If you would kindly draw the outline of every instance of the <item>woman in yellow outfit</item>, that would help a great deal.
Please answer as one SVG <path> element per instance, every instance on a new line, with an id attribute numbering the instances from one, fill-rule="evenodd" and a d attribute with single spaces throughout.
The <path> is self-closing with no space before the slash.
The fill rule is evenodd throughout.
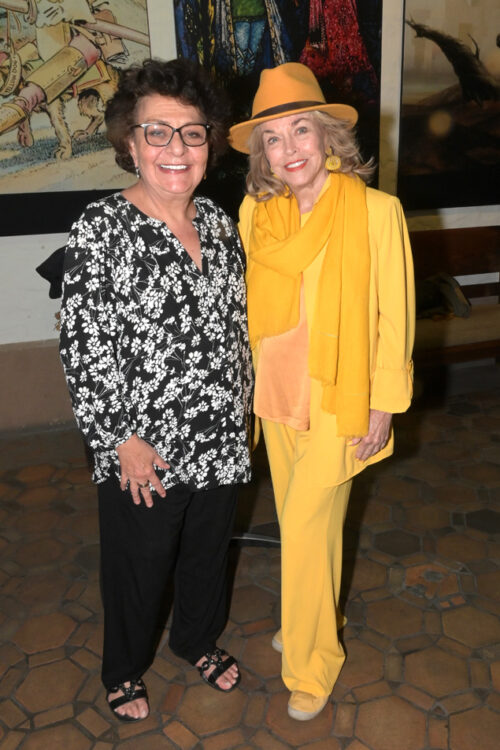
<path id="1" fill-rule="evenodd" d="M 412 350 L 414 334 L 414 295 L 411 253 L 402 208 L 397 198 L 365 186 L 374 168 L 362 162 L 352 130 L 357 118 L 356 110 L 344 104 L 327 104 L 313 74 L 304 64 L 288 63 L 262 72 L 251 119 L 231 128 L 231 146 L 251 156 L 246 195 L 240 210 L 240 231 L 248 259 L 247 273 L 249 329 L 256 373 L 255 412 L 261 419 L 271 470 L 282 544 L 282 628 L 273 639 L 273 646 L 283 653 L 282 677 L 291 694 L 287 713 L 297 720 L 314 718 L 326 704 L 346 658 L 336 631 L 344 622 L 338 608 L 341 578 L 343 525 L 353 476 L 393 452 L 392 414 L 408 409 L 412 392 Z"/>

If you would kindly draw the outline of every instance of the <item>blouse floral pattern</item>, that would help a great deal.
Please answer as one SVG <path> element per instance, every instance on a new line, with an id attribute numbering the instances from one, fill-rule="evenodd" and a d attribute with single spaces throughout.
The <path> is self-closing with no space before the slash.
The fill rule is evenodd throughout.
<path id="1" fill-rule="evenodd" d="M 236 227 L 230 218 L 208 198 L 194 198 L 197 214 L 193 222 L 201 238 L 202 272 L 164 222 L 147 216 L 119 193 L 90 204 L 71 230 L 66 250 L 63 299 L 61 313 L 60 353 L 77 422 L 95 456 L 94 481 L 103 483 L 113 470 L 119 477 L 120 471 L 116 447 L 135 433 L 152 445 L 160 456 L 171 465 L 169 470 L 155 469 L 165 488 L 184 482 L 195 490 L 250 480 L 250 467 L 247 429 L 250 416 L 253 380 L 247 331 L 244 259 Z"/>

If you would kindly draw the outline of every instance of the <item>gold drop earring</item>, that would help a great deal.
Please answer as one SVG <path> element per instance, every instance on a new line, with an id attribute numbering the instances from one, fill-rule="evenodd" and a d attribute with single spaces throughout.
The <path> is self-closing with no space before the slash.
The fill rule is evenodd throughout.
<path id="1" fill-rule="evenodd" d="M 341 165 L 341 161 L 340 157 L 333 152 L 333 148 L 331 146 L 326 154 L 325 167 L 329 172 L 339 171 Z"/>

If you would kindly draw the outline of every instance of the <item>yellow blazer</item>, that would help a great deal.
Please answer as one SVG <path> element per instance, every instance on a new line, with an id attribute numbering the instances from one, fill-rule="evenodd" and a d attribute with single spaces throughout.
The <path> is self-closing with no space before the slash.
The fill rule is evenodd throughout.
<path id="1" fill-rule="evenodd" d="M 368 187 L 366 191 L 371 261 L 369 311 L 370 361 L 370 408 L 395 413 L 406 411 L 411 402 L 413 367 L 411 358 L 415 329 L 415 305 L 413 264 L 407 228 L 401 205 L 398 198 Z M 311 461 L 310 474 L 312 483 L 325 487 L 340 484 L 370 465 L 393 453 L 394 440 L 392 431 L 387 447 L 363 463 L 355 458 L 356 446 L 348 446 L 345 438 L 337 438 L 336 417 L 321 410 L 322 385 L 311 378 L 310 431 L 310 448 L 307 452 L 307 460 Z M 308 325 L 313 318 L 315 296 L 323 253 L 303 273 L 305 302 Z M 256 201 L 247 195 L 240 208 L 240 233 L 244 248 L 248 251 L 253 212 Z M 258 367 L 259 349 L 258 344 L 252 352 L 256 372 Z"/>

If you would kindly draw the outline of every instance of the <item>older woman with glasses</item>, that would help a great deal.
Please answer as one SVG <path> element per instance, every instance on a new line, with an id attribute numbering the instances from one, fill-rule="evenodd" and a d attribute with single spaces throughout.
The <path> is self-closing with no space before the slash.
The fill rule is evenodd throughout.
<path id="1" fill-rule="evenodd" d="M 164 619 L 167 579 L 175 570 L 175 595 L 169 642 L 172 652 L 197 666 L 203 679 L 213 688 L 229 693 L 241 679 L 236 660 L 215 645 L 226 619 L 226 562 L 235 509 L 237 484 L 250 479 L 247 431 L 252 389 L 251 363 L 247 336 L 244 257 L 233 221 L 209 199 L 192 196 L 208 168 L 227 145 L 226 100 L 203 71 L 185 59 L 166 62 L 150 60 L 125 72 L 106 113 L 108 137 L 115 149 L 117 164 L 139 178 L 130 188 L 90 204 L 71 230 L 66 252 L 60 352 L 78 424 L 95 457 L 94 479 L 98 486 L 104 631 L 102 678 L 112 712 L 123 722 L 143 719 L 150 713 L 143 675 L 152 662 Z"/>

